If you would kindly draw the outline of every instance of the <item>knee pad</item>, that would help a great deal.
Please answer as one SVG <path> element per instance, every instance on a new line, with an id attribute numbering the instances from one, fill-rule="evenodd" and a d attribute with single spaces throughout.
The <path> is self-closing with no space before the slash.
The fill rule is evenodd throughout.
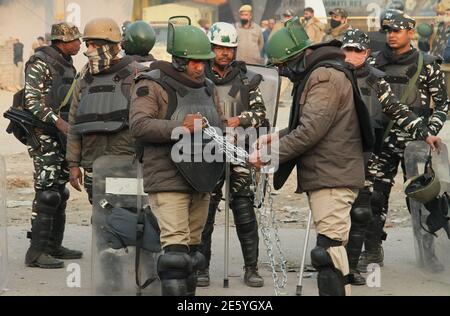
<path id="1" fill-rule="evenodd" d="M 342 242 L 331 240 L 324 236 L 320 235 L 318 237 L 318 246 L 311 251 L 311 258 L 312 264 L 318 271 L 318 280 L 319 296 L 345 296 L 345 285 L 349 284 L 346 278 L 341 271 L 336 268 L 330 255 L 327 251 L 330 247 L 337 247 L 342 245 Z"/>
<path id="2" fill-rule="evenodd" d="M 62 187 L 60 191 L 61 198 L 61 202 L 64 203 L 68 201 L 70 197 L 70 190 L 68 188 L 64 187 Z"/>
<path id="3" fill-rule="evenodd" d="M 239 197 L 235 198 L 234 197 L 231 207 L 233 211 L 236 226 L 239 226 L 247 224 L 252 224 L 256 222 L 256 216 L 253 203 L 253 199 L 246 197 Z"/>
<path id="4" fill-rule="evenodd" d="M 157 267 L 159 276 L 161 280 L 182 279 L 186 279 L 191 272 L 193 271 L 191 258 L 188 253 L 187 246 L 186 249 L 169 250 L 163 255 L 159 257 Z"/>
<path id="5" fill-rule="evenodd" d="M 192 269 L 193 271 L 197 271 L 205 269 L 206 265 L 206 259 L 204 255 L 198 250 L 194 250 L 196 251 L 191 251 L 189 255 L 190 255 L 191 259 Z"/>
<path id="6" fill-rule="evenodd" d="M 372 212 L 371 208 L 356 206 L 352 208 L 351 213 L 351 217 L 352 225 L 355 224 L 361 224 L 359 225 L 369 224 L 372 218 Z"/>
<path id="7" fill-rule="evenodd" d="M 36 193 L 36 197 L 34 203 L 35 209 L 37 213 L 41 213 L 54 214 L 61 203 L 61 197 L 60 193 L 55 191 L 48 190 L 46 191 L 39 191 Z"/>

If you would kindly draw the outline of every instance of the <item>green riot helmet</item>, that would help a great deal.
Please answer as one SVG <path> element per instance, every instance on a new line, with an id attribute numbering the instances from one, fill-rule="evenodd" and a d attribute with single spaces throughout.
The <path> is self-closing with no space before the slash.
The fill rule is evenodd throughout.
<path id="1" fill-rule="evenodd" d="M 272 36 L 267 45 L 267 53 L 269 60 L 269 64 L 274 65 L 283 63 L 292 57 L 300 53 L 312 45 L 312 44 L 304 28 L 300 23 L 299 18 L 296 17 L 286 23 L 284 27 Z"/>
<path id="2" fill-rule="evenodd" d="M 168 33 L 167 48 L 167 52 L 175 58 L 178 58 L 190 60 L 209 60 L 215 58 L 215 55 L 212 51 L 210 42 L 206 34 L 199 28 L 192 25 L 189 17 L 183 16 L 176 16 L 169 19 Z M 177 19 L 185 20 L 189 23 L 186 25 L 178 25 Z"/>
<path id="3" fill-rule="evenodd" d="M 421 23 L 417 28 L 417 31 L 420 36 L 427 39 L 430 38 L 433 33 L 433 27 L 429 24 L 425 23 Z"/>
<path id="4" fill-rule="evenodd" d="M 154 29 L 147 23 L 143 21 L 137 21 L 127 26 L 124 32 L 122 45 L 124 50 L 127 55 L 132 55 L 147 56 L 154 46 L 156 42 L 156 35 Z"/>
<path id="5" fill-rule="evenodd" d="M 426 204 L 432 201 L 440 194 L 441 188 L 440 182 L 433 169 L 431 163 L 431 154 L 430 157 L 426 164 L 425 169 L 425 173 L 421 175 L 412 178 L 407 181 L 404 186 L 407 197 L 413 199 L 422 204 Z"/>

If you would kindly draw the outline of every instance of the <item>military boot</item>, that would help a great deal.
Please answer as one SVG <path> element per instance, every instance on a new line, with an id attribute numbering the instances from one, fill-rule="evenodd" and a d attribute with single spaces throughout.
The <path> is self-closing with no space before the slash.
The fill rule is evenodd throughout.
<path id="1" fill-rule="evenodd" d="M 53 228 L 52 233 L 52 240 L 50 254 L 52 256 L 55 258 L 65 260 L 72 260 L 81 259 L 84 254 L 80 251 L 76 250 L 72 250 L 62 246 L 62 241 L 63 243 L 66 221 L 66 212 L 67 202 L 70 196 L 69 190 L 64 186 L 59 189 L 62 201 L 58 208 L 57 212 L 55 215 Z"/>
<path id="2" fill-rule="evenodd" d="M 352 276 L 351 281 L 351 285 L 357 286 L 361 286 L 366 285 L 366 280 L 357 269 L 350 269 L 350 273 Z"/>
<path id="3" fill-rule="evenodd" d="M 209 268 L 205 268 L 207 269 L 200 270 L 198 273 L 197 278 L 197 287 L 206 287 L 210 286 L 210 277 Z"/>
<path id="4" fill-rule="evenodd" d="M 54 219 L 57 208 L 61 202 L 61 198 L 58 192 L 50 190 L 45 191 L 37 190 L 35 198 L 33 202 L 33 213 L 31 221 L 32 227 L 31 232 L 27 236 L 31 239 L 30 246 L 25 257 L 25 265 L 28 267 L 36 267 L 46 269 L 56 269 L 64 267 L 64 262 L 58 260 L 50 255 L 51 242 Z"/>
<path id="5" fill-rule="evenodd" d="M 381 243 L 376 245 L 375 245 L 369 249 L 366 248 L 366 249 L 362 254 L 358 264 L 358 270 L 363 273 L 367 273 L 368 271 L 368 266 L 371 264 L 376 264 L 383 268 L 384 264 L 384 251 Z"/>
<path id="6" fill-rule="evenodd" d="M 49 248 L 51 232 L 51 228 L 53 221 L 53 216 L 46 214 L 37 214 L 36 218 L 32 219 L 31 244 L 26 254 L 25 261 L 25 265 L 28 267 L 33 267 L 45 269 L 59 269 L 64 267 L 64 262 L 56 259 L 49 254 Z"/>
<path id="7" fill-rule="evenodd" d="M 252 266 L 248 267 L 244 267 L 245 272 L 244 277 L 244 281 L 247 286 L 256 288 L 263 287 L 264 285 L 264 280 L 260 275 L 258 272 L 258 268 L 255 266 Z"/>
<path id="8" fill-rule="evenodd" d="M 231 206 L 233 211 L 237 233 L 240 242 L 245 264 L 244 271 L 245 269 L 244 280 L 245 284 L 250 287 L 264 287 L 264 279 L 259 275 L 257 265 L 258 265 L 259 249 L 259 241 L 258 226 L 252 198 L 247 196 L 235 196 Z"/>

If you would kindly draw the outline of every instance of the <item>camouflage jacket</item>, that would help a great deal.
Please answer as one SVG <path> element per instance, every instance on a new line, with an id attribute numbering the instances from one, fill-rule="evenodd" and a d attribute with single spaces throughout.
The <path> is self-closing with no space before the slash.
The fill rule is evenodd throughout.
<path id="1" fill-rule="evenodd" d="M 383 78 L 379 78 L 376 84 L 376 91 L 378 99 L 382 107 L 383 113 L 387 115 L 396 124 L 402 129 L 410 134 L 414 139 L 421 140 L 426 140 L 429 134 L 426 122 L 421 118 L 417 117 L 416 114 L 411 111 L 407 105 L 401 103 L 397 97 L 392 91 L 389 83 Z"/>
<path id="2" fill-rule="evenodd" d="M 422 103 L 424 105 L 428 104 L 430 98 L 433 100 L 435 105 L 433 113 L 427 123 L 429 132 L 433 135 L 438 135 L 447 120 L 447 115 L 449 108 L 450 101 L 448 100 L 447 89 L 445 79 L 445 75 L 441 70 L 441 59 L 437 59 L 431 63 L 425 63 L 420 73 L 417 85 L 420 92 Z M 381 70 L 389 66 L 389 61 L 381 51 L 376 57 L 370 60 L 370 64 Z M 409 55 L 408 59 L 415 52 L 414 48 L 411 52 L 404 54 Z M 402 55 L 396 59 L 402 62 Z"/>
<path id="3" fill-rule="evenodd" d="M 25 72 L 25 92 L 24 90 L 25 102 L 24 107 L 39 119 L 44 122 L 53 124 L 58 120 L 59 116 L 57 110 L 53 109 L 51 104 L 47 104 L 48 96 L 52 93 L 52 89 L 58 89 L 58 87 L 53 87 L 53 75 L 49 65 L 43 60 L 39 58 L 32 58 L 27 64 Z M 76 72 L 75 68 L 73 68 L 74 77 L 75 79 Z M 69 63 L 72 63 L 71 58 Z M 49 47 L 45 49 L 51 49 Z"/>

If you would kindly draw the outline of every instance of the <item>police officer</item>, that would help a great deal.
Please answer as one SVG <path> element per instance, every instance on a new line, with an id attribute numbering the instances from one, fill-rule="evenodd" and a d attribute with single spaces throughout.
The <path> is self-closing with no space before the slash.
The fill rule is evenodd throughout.
<path id="1" fill-rule="evenodd" d="M 330 27 L 325 31 L 326 35 L 324 37 L 323 41 L 326 42 L 333 40 L 342 40 L 345 31 L 352 28 L 348 22 L 348 14 L 346 10 L 342 8 L 335 8 L 328 13 L 331 17 L 330 23 Z"/>
<path id="2" fill-rule="evenodd" d="M 347 31 L 344 36 L 342 48 L 346 55 L 346 61 L 355 67 L 360 90 L 371 117 L 372 126 L 376 141 L 376 145 L 373 154 L 367 154 L 365 158 L 366 162 L 366 181 L 365 188 L 360 191 L 351 211 L 352 223 L 347 250 L 350 268 L 350 272 L 353 276 L 352 285 L 365 285 L 365 280 L 356 268 L 360 257 L 367 227 L 371 220 L 372 214 L 370 206 L 371 193 L 373 189 L 373 174 L 368 173 L 368 164 L 372 165 L 376 164 L 378 155 L 380 153 L 385 131 L 383 125 L 385 118 L 383 113 L 386 115 L 413 138 L 419 140 L 425 140 L 434 147 L 439 138 L 431 135 L 427 127 L 427 123 L 423 118 L 419 118 L 405 105 L 399 102 L 398 98 L 394 95 L 390 86 L 385 79 L 385 73 L 369 65 L 367 60 L 370 55 L 370 41 L 369 36 L 359 29 Z"/>
<path id="3" fill-rule="evenodd" d="M 382 21 L 384 27 L 387 31 L 387 45 L 384 50 L 376 54 L 371 64 L 386 73 L 385 80 L 390 84 L 395 95 L 402 99 L 415 114 L 426 122 L 431 135 L 437 136 L 446 122 L 449 103 L 444 74 L 441 70 L 441 62 L 440 58 L 421 53 L 411 47 L 411 41 L 414 36 L 415 20 L 403 13 L 396 13 Z M 376 263 L 382 266 L 384 257 L 382 246 L 382 241 L 386 236 L 383 229 L 387 216 L 389 197 L 400 162 L 404 170 L 403 153 L 408 142 L 415 139 L 410 134 L 405 132 L 397 125 L 389 124 L 388 129 L 377 163 L 371 166 L 369 172 L 376 175 L 374 182 L 374 189 L 372 200 L 373 219 L 366 234 L 365 249 L 360 261 L 359 268 L 363 273 L 367 268 L 367 264 Z M 443 269 L 435 256 L 426 256 L 435 260 L 429 264 L 437 271 Z M 430 109 L 432 99 L 435 104 L 434 110 Z M 417 77 L 416 83 L 413 78 Z M 408 89 L 409 85 L 413 89 Z"/>
<path id="4" fill-rule="evenodd" d="M 82 255 L 81 251 L 70 250 L 62 246 L 66 217 L 66 208 L 70 193 L 66 186 L 69 176 L 68 167 L 64 155 L 63 142 L 60 135 L 52 134 L 39 129 L 34 129 L 35 134 L 38 144 L 28 147 L 28 152 L 34 163 L 34 185 L 36 193 L 33 204 L 31 240 L 31 245 L 26 255 L 25 264 L 30 267 L 50 268 L 62 268 L 65 264 L 58 259 L 80 259 Z M 68 93 L 76 75 L 71 56 L 77 55 L 80 49 L 80 40 L 81 34 L 76 26 L 66 23 L 60 23 L 52 26 L 51 35 L 51 46 L 39 47 L 27 63 L 25 74 L 25 108 L 41 121 L 55 127 L 62 135 L 66 135 L 68 130 L 68 124 L 61 116 L 66 109 L 65 105 L 70 104 Z"/>
<path id="5" fill-rule="evenodd" d="M 92 166 L 97 158 L 107 155 L 128 155 L 133 156 L 135 152 L 134 141 L 129 132 L 128 125 L 130 94 L 131 85 L 135 76 L 146 68 L 138 64 L 130 57 L 119 58 L 121 35 L 120 29 L 115 21 L 109 18 L 100 18 L 90 21 L 85 27 L 83 40 L 86 44 L 88 63 L 76 85 L 69 117 L 70 126 L 67 149 L 67 159 L 70 169 L 70 183 L 79 192 L 83 183 L 88 194 L 89 200 L 92 204 Z M 80 167 L 84 169 L 84 178 L 82 173 Z"/>
<path id="6" fill-rule="evenodd" d="M 151 62 L 155 61 L 154 56 L 150 53 L 154 46 L 156 42 L 156 35 L 154 29 L 147 23 L 143 21 L 137 21 L 132 23 L 125 28 L 123 35 L 122 47 L 124 51 L 127 56 L 131 56 L 135 61 L 144 65 L 148 67 Z"/>
<path id="7" fill-rule="evenodd" d="M 401 13 L 401 11 L 396 9 L 388 8 L 388 10 L 382 12 L 380 16 L 380 29 L 376 31 L 372 31 L 368 33 L 370 40 L 370 48 L 372 52 L 377 52 L 383 50 L 386 45 L 386 32 L 383 28 L 382 22 L 386 19 L 393 15 L 391 14 Z"/>
<path id="8" fill-rule="evenodd" d="M 168 51 L 172 56 L 172 63 L 161 61 L 152 63 L 150 72 L 143 74 L 137 78 L 132 100 L 130 120 L 132 134 L 145 148 L 143 157 L 144 173 L 144 191 L 149 194 L 151 208 L 157 218 L 161 231 L 161 243 L 165 253 L 158 260 L 158 272 L 161 282 L 163 296 L 195 296 L 197 284 L 197 271 L 204 268 L 205 259 L 200 250 L 201 238 L 208 214 L 210 195 L 223 173 L 223 163 L 206 163 L 203 159 L 197 163 L 187 159 L 175 159 L 174 152 L 178 152 L 173 136 L 181 131 L 188 140 L 192 134 L 200 135 L 202 126 L 201 121 L 204 116 L 212 126 L 223 128 L 225 120 L 221 113 L 216 91 L 212 82 L 203 75 L 207 62 L 215 57 L 206 34 L 200 29 L 191 25 L 175 26 L 172 20 L 169 24 Z"/>
<path id="9" fill-rule="evenodd" d="M 350 295 L 349 270 L 345 246 L 347 242 L 350 229 L 350 209 L 358 194 L 358 190 L 364 186 L 364 161 L 363 152 L 371 149 L 373 137 L 370 128 L 370 119 L 359 92 L 353 70 L 345 61 L 345 56 L 341 49 L 339 41 L 312 45 L 305 31 L 296 18 L 286 24 L 285 28 L 276 33 L 268 43 L 268 54 L 270 63 L 278 65 L 281 74 L 295 83 L 289 128 L 276 134 L 261 137 L 258 144 L 260 148 L 266 144 L 279 140 L 279 146 L 273 146 L 272 151 L 278 147 L 280 167 L 274 177 L 274 185 L 277 190 L 284 185 L 293 169 L 297 166 L 298 178 L 298 193 L 307 192 L 318 235 L 316 247 L 311 252 L 312 265 L 319 271 L 318 280 L 319 295 L 324 296 L 341 296 Z M 256 167 L 261 166 L 261 158 L 256 150 L 249 159 Z"/>
<path id="10" fill-rule="evenodd" d="M 220 22 L 213 25 L 209 30 L 208 35 L 213 51 L 216 55 L 215 59 L 209 63 L 206 69 L 206 76 L 215 83 L 219 93 L 219 97 L 223 111 L 228 120 L 228 127 L 234 128 L 241 127 L 245 129 L 250 128 L 258 128 L 265 124 L 266 112 L 261 92 L 258 87 L 262 77 L 252 72 L 248 71 L 245 62 L 237 62 L 235 58 L 238 45 L 237 32 L 234 26 L 227 23 Z M 264 280 L 258 273 L 258 253 L 259 243 L 258 226 L 254 206 L 254 194 L 251 190 L 252 179 L 250 170 L 242 166 L 233 165 L 231 169 L 231 207 L 233 211 L 236 230 L 240 241 L 245 264 L 244 282 L 251 287 L 260 287 L 264 286 Z M 203 252 L 206 258 L 207 268 L 199 273 L 199 286 L 209 286 L 209 267 L 211 256 L 211 239 L 214 228 L 215 216 L 222 197 L 222 188 L 225 180 L 222 180 L 216 188 L 212 196 L 207 223 L 202 236 Z M 230 95 L 232 91 L 237 91 L 235 96 Z"/>

